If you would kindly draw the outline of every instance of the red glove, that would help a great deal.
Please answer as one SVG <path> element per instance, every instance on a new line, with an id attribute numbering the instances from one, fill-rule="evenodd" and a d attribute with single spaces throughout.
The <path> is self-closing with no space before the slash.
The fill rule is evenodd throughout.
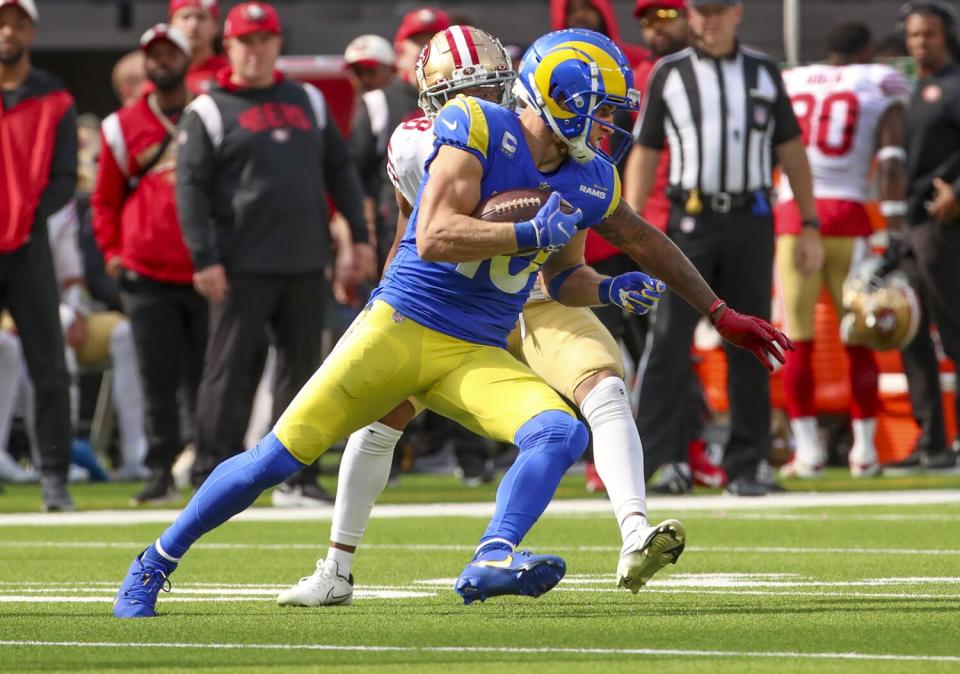
<path id="1" fill-rule="evenodd" d="M 713 325 L 724 339 L 737 346 L 752 352 L 768 371 L 773 372 L 777 366 L 775 362 L 785 363 L 784 350 L 794 350 L 794 345 L 784 334 L 762 319 L 734 311 L 718 298 L 711 306 L 709 314 Z"/>

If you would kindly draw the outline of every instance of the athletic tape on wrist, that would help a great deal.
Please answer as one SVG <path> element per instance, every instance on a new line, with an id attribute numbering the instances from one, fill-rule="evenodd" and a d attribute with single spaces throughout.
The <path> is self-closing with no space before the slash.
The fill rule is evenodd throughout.
<path id="1" fill-rule="evenodd" d="M 880 202 L 880 211 L 883 216 L 887 218 L 892 217 L 901 217 L 906 215 L 908 210 L 907 201 L 884 201 Z"/>
<path id="2" fill-rule="evenodd" d="M 878 151 L 876 157 L 878 161 L 897 160 L 905 162 L 907 158 L 906 150 L 902 147 L 896 146 L 885 146 Z"/>

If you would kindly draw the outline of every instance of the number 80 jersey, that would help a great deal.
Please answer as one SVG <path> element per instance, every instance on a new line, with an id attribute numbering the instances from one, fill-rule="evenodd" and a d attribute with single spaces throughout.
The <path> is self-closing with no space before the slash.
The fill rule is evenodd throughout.
<path id="1" fill-rule="evenodd" d="M 895 68 L 880 64 L 854 64 L 839 66 L 817 64 L 790 69 L 783 73 L 784 83 L 802 131 L 814 179 L 814 196 L 819 199 L 837 199 L 864 202 L 869 200 L 868 178 L 877 143 L 877 131 L 884 114 L 892 104 L 907 101 L 910 91 L 907 81 Z M 781 201 L 793 199 L 785 178 L 781 186 Z"/>
<path id="2" fill-rule="evenodd" d="M 430 178 L 429 167 L 440 147 L 446 145 L 471 153 L 480 161 L 483 171 L 480 189 L 480 201 L 495 193 L 516 189 L 541 189 L 558 192 L 575 207 L 584 211 L 580 229 L 597 224 L 615 210 L 620 200 L 620 180 L 615 168 L 599 157 L 583 165 L 568 159 L 555 171 L 545 175 L 538 170 L 527 147 L 517 113 L 483 100 L 461 96 L 447 103 L 433 124 L 434 146 L 424 165 L 424 174 L 414 201 L 414 207 L 397 253 L 374 296 L 387 302 L 400 313 L 432 329 L 469 342 L 504 347 L 536 279 L 536 274 L 548 256 L 541 252 L 524 255 L 503 255 L 490 259 L 459 263 L 425 261 L 417 254 L 416 231 L 421 195 Z M 391 141 L 393 172 L 391 177 L 406 198 L 408 189 L 405 178 L 410 172 L 401 168 L 400 156 L 414 161 L 422 140 L 410 129 L 411 147 L 396 145 L 396 134 Z"/>

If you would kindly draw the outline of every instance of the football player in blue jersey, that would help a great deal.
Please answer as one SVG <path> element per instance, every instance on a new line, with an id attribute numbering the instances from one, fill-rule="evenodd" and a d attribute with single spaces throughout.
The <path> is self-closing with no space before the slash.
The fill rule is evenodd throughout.
<path id="1" fill-rule="evenodd" d="M 499 594 L 540 595 L 561 579 L 566 565 L 560 557 L 514 552 L 518 544 L 548 504 L 564 472 L 584 451 L 588 434 L 561 397 L 502 348 L 541 267 L 551 295 L 566 304 L 585 306 L 610 301 L 625 304 L 636 300 L 646 283 L 600 276 L 581 264 L 584 229 L 591 226 L 666 282 L 712 321 L 724 338 L 755 353 L 766 366 L 791 346 L 787 339 L 763 320 L 739 314 L 719 300 L 680 250 L 620 200 L 619 180 L 611 158 L 599 146 L 609 133 L 628 133 L 612 124 L 614 110 L 637 108 L 631 72 L 623 53 L 604 36 L 586 30 L 566 30 L 539 38 L 524 58 L 520 73 L 522 94 L 528 106 L 520 115 L 475 98 L 455 98 L 441 111 L 435 128 L 436 144 L 400 249 L 363 314 L 257 447 L 222 463 L 200 488 L 174 523 L 133 561 L 114 601 L 115 617 L 154 617 L 156 598 L 184 554 L 198 538 L 250 505 L 262 491 L 283 481 L 348 433 L 384 416 L 412 395 L 420 396 L 428 408 L 452 418 L 475 432 L 515 444 L 521 451 L 498 488 L 495 511 L 473 559 L 458 579 L 457 590 L 467 602 Z M 492 193 L 519 188 L 539 188 L 554 191 L 534 219 L 513 223 L 486 222 L 469 216 Z M 577 208 L 570 214 L 561 209 L 560 194 Z"/>

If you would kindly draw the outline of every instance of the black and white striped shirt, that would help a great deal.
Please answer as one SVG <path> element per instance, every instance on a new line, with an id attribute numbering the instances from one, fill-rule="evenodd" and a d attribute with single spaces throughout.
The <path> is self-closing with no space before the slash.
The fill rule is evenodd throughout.
<path id="1" fill-rule="evenodd" d="M 771 187 L 774 147 L 799 135 L 800 131 L 776 63 L 769 56 L 741 46 L 728 58 L 711 58 L 691 47 L 662 58 L 651 73 L 644 108 L 636 129 L 636 144 L 656 149 L 669 148 L 671 158 L 669 185 L 684 190 L 698 189 L 704 195 L 723 193 L 737 195 Z"/>

